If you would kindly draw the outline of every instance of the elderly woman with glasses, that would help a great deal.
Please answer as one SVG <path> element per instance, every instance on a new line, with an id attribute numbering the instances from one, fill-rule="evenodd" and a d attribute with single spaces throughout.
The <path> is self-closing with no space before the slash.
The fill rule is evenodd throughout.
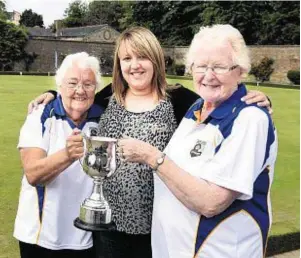
<path id="1" fill-rule="evenodd" d="M 74 219 L 78 216 L 80 204 L 90 193 L 93 186 L 92 179 L 84 173 L 78 160 L 83 154 L 83 144 L 78 135 L 80 130 L 87 133 L 94 128 L 97 128 L 100 116 L 104 112 L 102 108 L 93 104 L 96 90 L 100 85 L 99 60 L 83 52 L 67 56 L 56 73 L 56 80 L 57 88 L 60 93 L 59 97 L 45 106 L 41 105 L 28 116 L 21 130 L 18 146 L 24 173 L 21 190 L 18 210 L 15 224 L 14 235 L 19 241 L 21 258 L 38 257 L 66 257 L 70 258 L 95 257 L 92 245 L 92 237 L 90 232 L 79 230 L 73 226 Z"/>
<path id="2" fill-rule="evenodd" d="M 194 103 L 188 111 L 163 152 L 145 142 L 130 138 L 120 140 L 119 144 L 126 162 L 136 162 L 146 164 L 153 168 L 155 191 L 152 226 L 152 249 L 154 258 L 216 257 L 231 258 L 264 257 L 268 234 L 271 223 L 270 188 L 272 183 L 277 150 L 277 139 L 271 118 L 266 109 L 245 103 L 241 99 L 247 92 L 245 85 L 241 83 L 242 74 L 249 71 L 250 65 L 248 51 L 241 33 L 230 25 L 215 25 L 211 27 L 202 27 L 192 41 L 187 58 L 188 64 L 192 71 L 195 90 L 201 98 Z"/>

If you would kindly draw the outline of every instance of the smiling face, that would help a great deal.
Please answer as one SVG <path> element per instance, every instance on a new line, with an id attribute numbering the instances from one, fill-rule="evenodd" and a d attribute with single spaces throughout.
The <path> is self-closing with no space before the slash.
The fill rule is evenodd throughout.
<path id="1" fill-rule="evenodd" d="M 218 104 L 224 101 L 230 97 L 237 88 L 237 84 L 241 79 L 241 69 L 238 67 L 234 69 L 223 74 L 217 74 L 213 72 L 210 68 L 204 73 L 198 73 L 196 67 L 200 66 L 217 67 L 230 68 L 236 65 L 233 61 L 232 56 L 232 52 L 233 50 L 230 44 L 227 42 L 212 44 L 212 42 L 207 42 L 204 40 L 200 42 L 199 49 L 196 54 L 196 58 L 194 61 L 192 68 L 194 86 L 196 91 L 205 101 Z"/>
<path id="2" fill-rule="evenodd" d="M 122 42 L 119 49 L 118 56 L 120 61 L 120 65 L 123 78 L 127 83 L 129 87 L 133 92 L 142 93 L 144 92 L 147 93 L 152 91 L 152 81 L 154 73 L 154 68 L 152 62 L 145 56 L 141 56 L 133 51 L 132 47 L 126 42 Z"/>
<path id="3" fill-rule="evenodd" d="M 82 68 L 77 65 L 74 65 L 67 70 L 63 79 L 63 82 L 60 88 L 60 91 L 62 98 L 63 105 L 68 116 L 74 121 L 80 120 L 93 103 L 95 95 L 95 88 L 96 80 L 95 75 L 90 68 Z M 83 88 L 87 88 L 86 90 Z"/>

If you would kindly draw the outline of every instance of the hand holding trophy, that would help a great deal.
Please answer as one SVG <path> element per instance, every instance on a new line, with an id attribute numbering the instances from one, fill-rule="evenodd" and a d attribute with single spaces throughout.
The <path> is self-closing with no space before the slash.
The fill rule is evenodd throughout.
<path id="1" fill-rule="evenodd" d="M 83 134 L 84 146 L 84 155 L 80 161 L 85 173 L 94 179 L 93 191 L 90 197 L 84 200 L 80 208 L 80 216 L 74 220 L 74 225 L 78 228 L 90 231 L 115 230 L 115 225 L 111 219 L 112 213 L 108 203 L 104 197 L 102 185 L 104 180 L 112 175 L 116 169 L 116 146 L 117 140 L 112 138 L 105 137 L 91 136 L 89 137 Z"/>

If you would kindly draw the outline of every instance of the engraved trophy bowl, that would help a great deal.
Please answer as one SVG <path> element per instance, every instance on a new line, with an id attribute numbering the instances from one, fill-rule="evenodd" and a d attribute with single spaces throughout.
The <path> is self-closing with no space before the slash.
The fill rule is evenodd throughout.
<path id="1" fill-rule="evenodd" d="M 116 227 L 111 218 L 112 212 L 108 203 L 103 194 L 103 181 L 114 173 L 116 169 L 116 148 L 117 140 L 112 138 L 95 136 L 91 136 L 89 137 L 83 134 L 84 148 L 84 156 L 80 159 L 84 172 L 88 175 L 93 178 L 93 190 L 91 196 L 83 201 L 80 208 L 80 213 L 79 217 L 75 219 L 74 224 L 77 228 L 92 231 L 114 230 Z"/>

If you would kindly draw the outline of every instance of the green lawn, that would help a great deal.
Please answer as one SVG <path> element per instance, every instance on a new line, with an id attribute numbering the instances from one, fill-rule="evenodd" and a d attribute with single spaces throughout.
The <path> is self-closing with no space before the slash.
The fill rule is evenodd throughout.
<path id="1" fill-rule="evenodd" d="M 2 101 L 0 104 L 0 143 L 1 148 L 0 157 L 0 171 L 1 175 L 0 188 L 0 240 L 1 246 L 0 257 L 14 258 L 19 256 L 18 251 L 17 242 L 12 236 L 14 222 L 18 200 L 22 172 L 19 159 L 19 155 L 16 147 L 20 128 L 24 121 L 26 115 L 28 102 L 42 92 L 50 88 L 54 89 L 54 77 L 14 76 L 0 76 L 0 94 Z M 300 113 L 299 106 L 300 102 L 299 95 L 299 90 L 293 90 L 270 88 L 263 87 L 259 89 L 264 92 L 272 99 L 274 112 L 273 117 L 278 130 L 279 142 L 279 149 L 274 182 L 272 189 L 273 219 L 272 235 L 277 235 L 286 233 L 299 231 L 299 198 L 300 194 L 299 185 L 300 177 L 299 173 L 300 161 L 299 149 L 300 145 L 300 126 L 299 121 Z M 170 83 L 179 82 L 186 86 L 191 88 L 192 84 L 190 80 L 181 80 L 169 80 Z M 104 78 L 104 84 L 109 82 L 111 78 Z M 256 87 L 248 87 L 253 90 Z"/>

